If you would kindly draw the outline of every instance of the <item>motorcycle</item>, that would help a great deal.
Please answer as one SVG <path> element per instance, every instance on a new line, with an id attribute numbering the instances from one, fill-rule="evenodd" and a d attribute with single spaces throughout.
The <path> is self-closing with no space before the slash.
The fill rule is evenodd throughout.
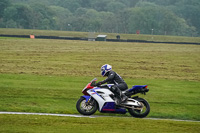
<path id="1" fill-rule="evenodd" d="M 106 84 L 98 86 L 96 86 L 96 82 L 97 80 L 95 77 L 91 82 L 87 84 L 85 88 L 82 90 L 83 96 L 82 95 L 78 101 L 77 100 L 76 107 L 78 112 L 83 115 L 91 115 L 95 113 L 98 110 L 103 113 L 113 113 L 126 114 L 128 111 L 133 117 L 140 118 L 146 117 L 149 114 L 150 110 L 150 106 L 148 102 L 144 99 L 138 96 L 130 97 L 138 93 L 141 93 L 145 95 L 149 90 L 146 85 L 136 85 L 131 88 L 124 91 L 121 91 L 129 98 L 124 102 L 119 104 L 119 99 L 116 95 L 108 89 L 114 84 Z"/>

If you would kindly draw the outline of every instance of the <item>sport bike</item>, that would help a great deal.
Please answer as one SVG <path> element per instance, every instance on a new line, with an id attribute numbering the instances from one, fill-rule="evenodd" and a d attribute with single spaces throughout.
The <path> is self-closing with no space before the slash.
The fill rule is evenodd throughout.
<path id="1" fill-rule="evenodd" d="M 106 84 L 99 86 L 95 86 L 96 84 L 97 79 L 95 77 L 91 82 L 87 84 L 85 88 L 81 91 L 84 95 L 80 97 L 76 104 L 76 107 L 79 113 L 85 115 L 91 115 L 95 113 L 98 110 L 103 113 L 116 113 L 125 114 L 128 112 L 134 117 L 141 118 L 145 117 L 149 114 L 150 110 L 150 106 L 148 102 L 144 99 L 138 96 L 130 97 L 138 93 L 146 94 L 149 90 L 146 85 L 136 85 L 131 88 L 124 91 L 121 91 L 129 98 L 124 102 L 119 104 L 119 98 L 112 93 L 109 88 L 114 84 Z"/>

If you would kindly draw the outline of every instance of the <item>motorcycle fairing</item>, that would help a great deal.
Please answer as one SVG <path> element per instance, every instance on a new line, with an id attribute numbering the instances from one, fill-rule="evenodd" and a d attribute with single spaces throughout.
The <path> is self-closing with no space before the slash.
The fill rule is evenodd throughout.
<path id="1" fill-rule="evenodd" d="M 105 104 L 100 112 L 105 113 L 107 112 L 112 113 L 116 113 L 125 114 L 127 112 L 126 109 L 121 109 L 123 108 L 116 109 L 116 105 L 115 102 L 107 102 L 109 103 L 105 103 Z"/>
<path id="2" fill-rule="evenodd" d="M 113 104 L 115 105 L 115 101 L 110 97 L 110 95 L 114 95 L 110 90 L 105 88 L 100 88 L 96 87 L 93 89 L 91 89 L 86 92 L 97 101 L 99 106 L 99 111 L 118 111 L 120 110 L 115 110 L 115 106 L 114 106 L 111 105 Z M 141 106 L 139 102 L 133 99 L 129 99 L 124 103 L 123 104 L 123 105 L 134 106 Z M 87 98 L 86 101 L 88 101 Z M 124 112 L 123 110 L 122 112 Z M 106 104 L 107 103 L 109 104 Z M 104 107 L 105 106 L 107 107 Z"/>
<path id="3" fill-rule="evenodd" d="M 106 89 L 100 88 L 95 87 L 94 89 L 91 89 L 86 92 L 91 96 L 97 101 L 99 106 L 99 110 L 101 110 L 105 103 L 108 102 L 114 102 L 114 100 L 108 95 L 113 94 L 110 90 Z M 98 92 L 99 93 L 96 92 L 97 90 Z"/>
<path id="4" fill-rule="evenodd" d="M 85 95 L 81 97 L 84 97 L 86 100 L 87 103 L 88 101 L 91 97 L 92 96 Z"/>
<path id="5" fill-rule="evenodd" d="M 100 111 L 100 112 L 104 113 L 102 112 L 109 112 L 118 113 L 125 114 L 127 111 L 124 109 L 115 109 L 115 102 L 109 102 L 105 103 L 105 104 Z M 84 96 L 86 95 L 82 96 L 83 97 L 87 100 L 85 101 L 88 102 L 88 100 L 92 97 L 90 96 Z"/>
<path id="6" fill-rule="evenodd" d="M 134 85 L 136 86 L 132 86 L 132 88 L 128 90 L 130 92 L 135 90 L 139 90 L 139 89 L 147 87 L 147 85 Z"/>
<path id="7" fill-rule="evenodd" d="M 105 104 L 102 108 L 100 112 L 104 113 L 108 112 L 115 113 L 125 114 L 127 111 L 124 109 L 117 109 L 116 110 L 115 105 L 116 107 L 115 102 L 109 102 L 105 103 Z M 90 96 L 84 96 L 86 95 L 82 96 L 83 97 L 87 100 L 85 101 L 88 102 L 88 100 L 92 97 Z"/>

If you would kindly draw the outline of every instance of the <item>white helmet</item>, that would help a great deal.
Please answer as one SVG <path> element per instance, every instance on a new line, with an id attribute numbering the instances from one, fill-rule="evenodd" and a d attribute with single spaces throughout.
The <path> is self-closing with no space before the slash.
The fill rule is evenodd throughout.
<path id="1" fill-rule="evenodd" d="M 102 66 L 101 69 L 101 75 L 104 76 L 105 76 L 105 74 L 111 70 L 112 70 L 112 66 L 108 64 L 106 64 Z"/>

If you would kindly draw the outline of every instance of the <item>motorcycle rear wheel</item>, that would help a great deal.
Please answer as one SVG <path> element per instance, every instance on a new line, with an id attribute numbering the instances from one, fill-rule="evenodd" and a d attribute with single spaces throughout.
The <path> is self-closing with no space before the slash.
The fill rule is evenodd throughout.
<path id="1" fill-rule="evenodd" d="M 134 108 L 136 107 L 128 109 L 129 113 L 134 117 L 139 118 L 143 118 L 147 116 L 149 114 L 150 110 L 150 105 L 149 104 L 145 99 L 141 98 L 137 97 L 139 98 L 134 98 L 136 101 L 137 99 L 138 103 L 139 101 L 142 106 L 141 108 Z"/>
<path id="2" fill-rule="evenodd" d="M 98 107 L 97 103 L 94 99 L 90 100 L 92 101 L 86 102 L 86 99 L 83 97 L 81 97 L 77 102 L 76 106 L 77 110 L 80 114 L 87 115 L 91 115 L 95 113 Z"/>

